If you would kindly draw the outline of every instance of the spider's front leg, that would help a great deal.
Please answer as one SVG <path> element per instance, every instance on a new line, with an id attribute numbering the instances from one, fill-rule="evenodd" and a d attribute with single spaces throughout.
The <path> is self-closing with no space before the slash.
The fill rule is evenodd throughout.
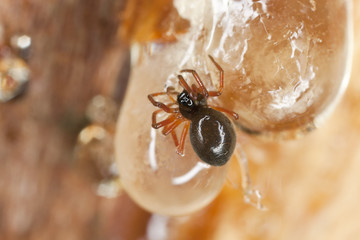
<path id="1" fill-rule="evenodd" d="M 181 72 L 185 72 L 192 73 L 193 76 L 200 87 L 201 91 L 201 93 L 206 99 L 209 95 L 209 94 L 207 90 L 199 76 L 195 70 L 188 69 L 185 69 L 180 71 Z"/>
<path id="2" fill-rule="evenodd" d="M 185 90 L 189 93 L 190 97 L 196 100 L 197 98 L 197 96 L 196 91 L 195 93 L 191 87 L 190 87 L 182 76 L 183 75 L 178 75 L 178 78 L 180 83 Z"/>

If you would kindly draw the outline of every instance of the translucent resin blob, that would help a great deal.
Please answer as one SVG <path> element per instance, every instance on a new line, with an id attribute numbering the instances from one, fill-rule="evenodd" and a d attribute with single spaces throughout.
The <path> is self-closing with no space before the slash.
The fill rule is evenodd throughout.
<path id="1" fill-rule="evenodd" d="M 201 162 L 193 151 L 188 136 L 186 141 L 184 157 L 178 155 L 173 141 L 170 135 L 166 137 L 162 135 L 160 130 L 151 129 L 151 115 L 155 108 L 147 99 L 147 94 L 162 91 L 167 77 L 171 72 L 157 70 L 147 56 L 143 61 L 143 65 L 138 67 L 132 74 L 131 81 L 118 125 L 116 139 L 116 155 L 119 166 L 122 184 L 131 197 L 142 206 L 151 211 L 164 214 L 181 215 L 194 211 L 208 204 L 219 192 L 224 182 L 226 175 L 226 167 L 211 167 Z M 166 61 L 174 64 L 169 70 L 176 68 L 176 61 Z M 150 68 L 154 70 L 149 72 Z"/>
<path id="2" fill-rule="evenodd" d="M 115 145 L 116 158 L 123 187 L 138 204 L 150 211 L 168 215 L 184 215 L 204 207 L 215 198 L 221 189 L 226 178 L 226 167 L 210 167 L 201 162 L 193 151 L 189 139 L 186 140 L 184 157 L 177 155 L 171 136 L 164 137 L 160 131 L 151 128 L 151 115 L 156 109 L 147 99 L 147 94 L 164 91 L 169 85 L 181 91 L 176 76 L 181 69 L 189 68 L 197 71 L 208 89 L 212 89 L 218 86 L 218 73 L 206 55 L 211 54 L 225 71 L 225 87 L 222 95 L 210 104 L 222 106 L 240 113 L 241 119 L 234 123 L 239 129 L 246 129 L 250 132 L 265 133 L 271 132 L 276 136 L 286 133 L 296 133 L 315 128 L 320 120 L 333 108 L 334 104 L 346 87 L 348 79 L 350 42 L 348 7 L 344 1 L 337 0 L 333 1 L 232 1 L 206 0 L 200 1 L 180 0 L 173 3 L 180 16 L 190 22 L 188 32 L 176 35 L 177 40 L 169 43 L 151 42 L 132 46 L 132 68 L 130 82 L 117 125 Z M 182 74 L 190 85 L 193 81 L 191 76 Z"/>

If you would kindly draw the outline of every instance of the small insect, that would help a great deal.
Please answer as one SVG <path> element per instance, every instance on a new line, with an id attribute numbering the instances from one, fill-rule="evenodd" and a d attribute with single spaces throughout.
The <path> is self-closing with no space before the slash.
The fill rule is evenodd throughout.
<path id="1" fill-rule="evenodd" d="M 194 85 L 189 86 L 182 75 L 178 75 L 179 83 L 184 89 L 181 93 L 177 92 L 173 87 L 168 87 L 166 92 L 161 92 L 149 94 L 148 98 L 152 104 L 160 109 L 153 112 L 152 117 L 152 128 L 157 129 L 163 127 L 162 134 L 166 136 L 171 134 L 176 147 L 177 154 L 184 156 L 184 149 L 185 139 L 189 131 L 190 139 L 193 149 L 200 159 L 209 164 L 215 166 L 220 166 L 225 164 L 230 158 L 234 150 L 236 141 L 236 135 L 233 126 L 228 118 L 222 112 L 230 115 L 236 120 L 240 117 L 234 112 L 221 107 L 208 105 L 206 100 L 210 97 L 217 97 L 221 95 L 224 85 L 224 71 L 216 61 L 209 54 L 209 58 L 220 72 L 219 88 L 215 91 L 208 91 L 196 71 L 189 69 L 180 70 L 181 73 L 191 73 L 199 86 Z M 156 101 L 154 98 L 162 95 L 167 95 L 171 102 L 168 104 Z M 170 114 L 165 120 L 157 122 L 157 115 L 163 111 Z M 182 122 L 184 124 L 179 141 L 178 139 L 175 130 Z"/>

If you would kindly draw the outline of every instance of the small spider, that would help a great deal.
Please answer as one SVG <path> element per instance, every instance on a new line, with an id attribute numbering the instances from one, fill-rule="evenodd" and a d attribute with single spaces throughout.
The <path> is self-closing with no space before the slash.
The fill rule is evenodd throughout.
<path id="1" fill-rule="evenodd" d="M 217 97 L 221 95 L 224 85 L 224 71 L 216 61 L 209 54 L 209 58 L 220 72 L 220 85 L 217 91 L 208 91 L 204 85 L 196 71 L 189 69 L 180 70 L 181 73 L 187 72 L 192 74 L 199 86 L 198 88 L 194 83 L 190 87 L 181 75 L 178 75 L 178 79 L 184 90 L 180 93 L 175 91 L 173 87 L 168 87 L 166 92 L 161 92 L 149 94 L 148 98 L 152 104 L 160 109 L 153 112 L 152 117 L 152 128 L 157 129 L 163 127 L 162 134 L 166 136 L 171 134 L 179 155 L 183 156 L 185 139 L 190 128 L 190 139 L 193 149 L 200 159 L 209 164 L 215 166 L 220 166 L 225 164 L 230 158 L 234 150 L 236 141 L 236 136 L 235 131 L 230 121 L 222 112 L 231 115 L 236 121 L 239 117 L 238 114 L 232 111 L 220 107 L 208 105 L 206 100 L 210 97 Z M 162 95 L 167 95 L 172 103 L 166 104 L 157 101 L 153 98 Z M 170 115 L 164 120 L 157 122 L 157 114 L 164 111 Z M 182 122 L 184 125 L 179 141 L 178 139 L 175 130 Z M 177 96 L 176 101 L 173 96 Z"/>

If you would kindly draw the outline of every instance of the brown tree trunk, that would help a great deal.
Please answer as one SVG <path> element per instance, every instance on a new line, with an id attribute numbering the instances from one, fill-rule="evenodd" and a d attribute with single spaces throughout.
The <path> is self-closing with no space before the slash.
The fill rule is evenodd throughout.
<path id="1" fill-rule="evenodd" d="M 9 42 L 10 37 L 16 34 L 25 34 L 31 37 L 32 43 L 28 62 L 31 73 L 31 78 L 25 93 L 12 101 L 0 104 L 0 239 L 97 239 L 114 234 L 122 236 L 126 239 L 134 238 L 138 233 L 120 226 L 122 218 L 129 223 L 146 213 L 137 208 L 126 196 L 116 200 L 105 200 L 96 196 L 89 181 L 79 170 L 75 168 L 74 149 L 79 131 L 86 125 L 85 109 L 93 95 L 102 94 L 114 98 L 119 106 L 125 88 L 129 70 L 129 55 L 127 46 L 118 39 L 117 34 L 121 14 L 126 1 L 97 1 L 93 0 L 61 1 L 46 1 L 2 0 L 0 4 L 0 23 L 4 29 L 4 41 Z M 119 213 L 114 220 L 114 210 L 122 211 L 125 203 L 129 218 L 125 219 Z"/>

